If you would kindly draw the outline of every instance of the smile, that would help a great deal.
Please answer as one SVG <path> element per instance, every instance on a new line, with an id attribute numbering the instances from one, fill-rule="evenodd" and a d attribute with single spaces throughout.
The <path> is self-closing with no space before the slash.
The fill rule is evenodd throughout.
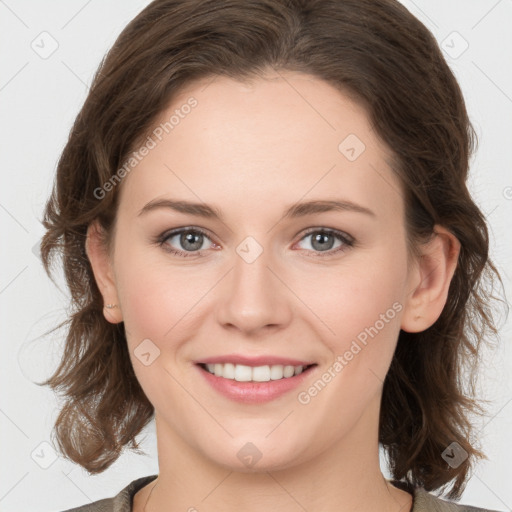
<path id="1" fill-rule="evenodd" d="M 300 374 L 311 365 L 307 366 L 297 365 L 298 366 L 286 365 L 275 365 L 251 366 L 239 364 L 225 363 L 218 363 L 214 364 L 206 364 L 200 365 L 213 375 L 227 379 L 235 380 L 239 382 L 267 382 L 273 380 L 287 379 Z"/>
<path id="2" fill-rule="evenodd" d="M 303 384 L 315 370 L 318 364 L 302 365 L 282 365 L 276 364 L 270 365 L 252 366 L 230 363 L 196 363 L 196 367 L 210 389 L 231 400 L 245 404 L 260 404 L 274 400 L 289 393 Z"/>

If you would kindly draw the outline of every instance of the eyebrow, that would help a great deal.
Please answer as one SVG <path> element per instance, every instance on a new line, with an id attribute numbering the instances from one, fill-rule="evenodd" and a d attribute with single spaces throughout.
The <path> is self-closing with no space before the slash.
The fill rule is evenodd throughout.
<path id="1" fill-rule="evenodd" d="M 376 214 L 368 208 L 347 200 L 312 200 L 312 201 L 297 203 L 287 208 L 283 214 L 283 218 L 297 218 L 309 215 L 333 211 L 350 211 L 376 217 Z M 203 203 L 196 203 L 182 200 L 162 199 L 154 199 L 146 204 L 139 212 L 137 216 L 140 216 L 154 210 L 163 208 L 170 209 L 181 213 L 194 215 L 210 219 L 224 221 L 222 213 L 216 208 L 210 205 Z"/>

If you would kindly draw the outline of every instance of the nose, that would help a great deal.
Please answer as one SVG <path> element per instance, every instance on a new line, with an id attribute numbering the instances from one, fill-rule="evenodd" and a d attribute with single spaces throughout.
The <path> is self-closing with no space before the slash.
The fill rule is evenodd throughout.
<path id="1" fill-rule="evenodd" d="M 259 331 L 266 332 L 270 329 L 278 330 L 285 329 L 291 321 L 294 295 L 286 285 L 286 279 L 285 272 L 271 255 L 270 251 L 263 250 L 254 260 L 242 251 L 234 253 L 232 269 L 224 278 L 219 288 L 218 305 L 216 314 L 217 320 L 224 328 L 237 329 L 242 333 L 252 336 L 257 336 Z"/>

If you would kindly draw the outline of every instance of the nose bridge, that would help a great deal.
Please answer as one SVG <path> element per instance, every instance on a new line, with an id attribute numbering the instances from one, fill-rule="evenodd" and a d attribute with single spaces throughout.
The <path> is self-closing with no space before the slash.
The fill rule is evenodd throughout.
<path id="1" fill-rule="evenodd" d="M 236 247 L 233 262 L 233 267 L 227 278 L 225 293 L 219 309 L 219 321 L 225 324 L 230 324 L 246 331 L 253 331 L 266 326 L 282 326 L 289 321 L 291 310 L 288 303 L 289 297 L 283 284 L 275 275 L 277 265 L 273 264 L 274 259 L 271 250 L 263 247 L 255 238 L 249 236 Z"/>

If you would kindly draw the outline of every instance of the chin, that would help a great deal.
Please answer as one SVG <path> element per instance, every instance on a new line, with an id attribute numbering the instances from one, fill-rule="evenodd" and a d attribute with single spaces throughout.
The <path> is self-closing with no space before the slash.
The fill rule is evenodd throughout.
<path id="1" fill-rule="evenodd" d="M 248 441 L 245 436 L 243 441 L 230 440 L 229 445 L 222 446 L 218 446 L 220 452 L 207 454 L 214 463 L 232 471 L 247 473 L 257 473 L 283 470 L 294 466 L 300 463 L 299 456 L 299 449 L 291 444 L 289 445 L 283 445 L 282 441 L 277 438 L 274 443 L 264 437 L 260 440 Z"/>

